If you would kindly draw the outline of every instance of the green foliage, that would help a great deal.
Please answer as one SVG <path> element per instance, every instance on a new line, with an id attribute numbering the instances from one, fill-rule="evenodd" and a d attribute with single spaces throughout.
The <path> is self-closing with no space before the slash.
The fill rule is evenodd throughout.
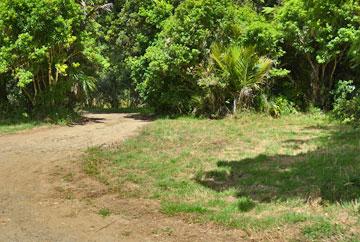
<path id="1" fill-rule="evenodd" d="M 238 86 L 226 84 L 237 82 L 237 77 L 221 75 L 209 67 L 214 60 L 209 58 L 212 43 L 216 42 L 223 46 L 242 46 L 246 48 L 254 48 L 259 55 L 272 59 L 273 67 L 264 91 L 272 96 L 286 96 L 296 101 L 297 105 L 305 110 L 309 104 L 328 109 L 332 104 L 329 93 L 334 88 L 334 79 L 340 76 L 346 71 L 352 73 L 356 72 L 348 64 L 347 54 L 352 45 L 354 54 L 358 45 L 353 44 L 359 35 L 359 3 L 349 0 L 344 2 L 323 0 L 323 1 L 287 0 L 280 4 L 273 2 L 256 2 L 252 1 L 242 2 L 226 0 L 218 1 L 205 0 L 199 1 L 186 0 L 177 5 L 168 6 L 160 1 L 154 2 L 152 6 L 139 8 L 138 15 L 142 16 L 144 24 L 150 24 L 151 36 L 141 50 L 124 62 L 131 70 L 127 72 L 132 78 L 143 102 L 153 107 L 158 111 L 179 113 L 204 112 L 214 116 L 224 115 L 234 104 L 234 94 L 239 92 Z M 293 112 L 289 105 L 278 99 L 269 101 L 274 117 L 281 113 Z M 160 18 L 154 17 L 154 12 L 160 13 Z M 227 67 L 223 65 L 217 66 L 232 69 L 231 64 Z"/>
<path id="2" fill-rule="evenodd" d="M 199 85 L 211 92 L 210 96 L 222 95 L 222 97 L 216 97 L 216 100 L 222 99 L 228 101 L 229 99 L 233 100 L 233 112 L 237 113 L 237 103 L 240 102 L 240 107 L 245 108 L 250 108 L 253 104 L 254 92 L 261 89 L 272 66 L 272 61 L 265 57 L 260 57 L 256 54 L 255 49 L 250 47 L 246 48 L 235 45 L 225 48 L 216 44 L 212 46 L 210 57 L 211 58 L 210 65 L 206 70 L 203 79 L 199 81 Z M 213 105 L 226 105 L 224 104 L 213 102 Z"/>
<path id="3" fill-rule="evenodd" d="M 359 92 L 355 90 L 357 88 L 353 85 L 353 81 L 339 81 L 336 89 L 334 92 L 335 99 L 333 111 L 333 115 L 338 119 L 345 123 L 350 122 L 355 122 L 360 121 L 360 97 Z"/>
<path id="4" fill-rule="evenodd" d="M 350 56 L 352 59 L 354 67 L 358 67 L 360 63 L 360 33 L 357 33 L 355 40 L 352 44 L 352 46 L 350 52 Z"/>
<path id="5" fill-rule="evenodd" d="M 212 44 L 216 42 L 226 45 L 234 41 L 245 46 L 249 44 L 249 39 L 258 39 L 258 49 L 263 52 L 270 50 L 277 53 L 276 47 L 272 47 L 277 41 L 262 42 L 262 38 L 268 40 L 270 36 L 277 36 L 275 28 L 267 29 L 265 25 L 265 20 L 261 17 L 249 6 L 239 6 L 228 0 L 217 1 L 207 0 L 198 1 L 186 0 L 177 7 L 174 15 L 168 18 L 163 24 L 163 28 L 153 45 L 148 48 L 143 56 L 133 59 L 130 63 L 132 67 L 134 80 L 138 83 L 137 87 L 144 101 L 159 110 L 184 113 L 203 108 L 201 104 L 204 96 L 213 96 L 205 92 L 202 87 L 198 85 L 198 79 L 207 80 L 212 82 L 217 80 L 209 80 L 211 74 L 199 77 L 199 71 L 208 65 L 209 56 Z M 235 93 L 240 92 L 238 83 L 238 79 L 234 80 L 229 77 L 221 82 L 229 82 L 228 91 L 231 85 L 235 88 L 230 92 Z M 222 106 L 227 100 L 229 94 L 224 94 L 225 98 L 219 97 L 219 90 L 213 98 L 213 101 L 204 101 L 216 103 L 220 100 Z M 219 108 L 211 108 L 211 113 L 219 112 Z M 246 82 L 251 80 L 242 80 Z"/>
<path id="6" fill-rule="evenodd" d="M 312 106 L 329 111 L 334 106 L 338 107 L 330 93 L 336 89 L 336 80 L 353 80 L 357 89 L 359 84 L 360 8 L 359 2 L 354 0 L 282 0 L 126 0 L 116 1 L 113 7 L 104 0 L 79 1 L 73 0 L 5 0 L 0 2 L 0 102 L 15 108 L 20 107 L 30 110 L 49 110 L 54 107 L 69 108 L 90 105 L 115 108 L 124 107 L 149 106 L 158 112 L 196 114 L 218 117 L 241 108 L 255 108 L 276 116 L 293 112 L 291 105 L 305 111 Z M 349 105 L 354 110 L 356 103 L 355 97 Z M 269 97 L 283 97 L 287 98 L 264 98 L 264 93 Z M 217 51 L 214 42 L 221 46 Z M 245 65 L 254 66 L 248 70 Z M 258 63 L 252 61 L 259 57 Z M 237 61 L 230 61 L 230 56 Z M 290 100 L 295 103 L 285 103 Z"/>
<path id="7" fill-rule="evenodd" d="M 200 89 L 197 85 L 195 74 L 196 67 L 208 54 L 211 43 L 224 34 L 224 32 L 230 28 L 233 6 L 230 0 L 213 1 L 215 0 L 204 0 L 198 1 L 190 0 L 186 0 L 177 7 L 174 15 L 167 19 L 163 24 L 163 28 L 153 45 L 149 47 L 144 55 L 131 61 L 133 72 L 133 77 L 138 84 L 137 87 L 144 100 L 158 110 L 177 112 L 188 112 L 192 110 L 193 106 L 192 99 L 199 93 Z"/>
<path id="8" fill-rule="evenodd" d="M 107 208 L 101 208 L 98 213 L 99 213 L 99 215 L 103 217 L 107 217 L 111 215 L 111 211 Z"/>
<path id="9" fill-rule="evenodd" d="M 294 103 L 290 101 L 286 98 L 284 96 L 272 97 L 269 99 L 265 94 L 261 94 L 257 100 L 258 104 L 258 109 L 263 112 L 269 114 L 274 117 L 278 117 L 282 115 L 287 115 L 294 114 L 298 113 L 298 112 Z"/>
<path id="10" fill-rule="evenodd" d="M 136 85 L 132 81 L 130 77 L 131 73 L 130 67 L 131 59 L 140 55 L 143 55 L 146 50 L 154 41 L 156 35 L 162 30 L 163 21 L 171 15 L 173 10 L 173 6 L 169 1 L 161 0 L 154 1 L 150 0 L 127 0 L 121 3 L 105 23 L 111 26 L 107 28 L 106 39 L 108 44 L 107 51 L 113 65 L 101 78 L 99 84 L 99 91 L 96 98 L 110 104 L 113 108 L 117 108 L 120 104 L 120 102 L 125 100 L 130 105 L 139 104 L 139 98 L 135 89 Z"/>
<path id="11" fill-rule="evenodd" d="M 42 106 L 48 107 L 61 106 L 72 106 L 83 93 L 86 97 L 87 92 L 95 89 L 95 81 L 90 77 L 109 65 L 105 57 L 101 53 L 103 48 L 98 42 L 96 36 L 98 25 L 92 15 L 92 9 L 79 4 L 74 0 L 58 0 L 50 1 L 36 0 L 32 1 L 20 0 L 4 0 L 0 5 L 0 77 L 4 78 L 7 86 L 16 86 L 16 92 L 21 92 L 32 108 Z M 6 95 L 10 95 L 8 88 Z"/>
<path id="12" fill-rule="evenodd" d="M 283 56 L 285 52 L 282 48 L 282 46 L 284 39 L 284 35 L 281 29 L 281 25 L 274 21 L 270 21 L 266 19 L 263 15 L 257 14 L 250 18 L 242 20 L 239 24 L 243 29 L 240 38 L 241 43 L 246 46 L 256 46 L 256 51 L 261 55 L 265 55 L 270 56 L 274 59 L 277 60 Z M 242 10 L 237 13 L 243 15 Z"/>
<path id="13" fill-rule="evenodd" d="M 237 46 L 232 46 L 228 48 L 224 49 L 218 45 L 215 44 L 212 49 L 211 58 L 215 64 L 215 68 L 213 69 L 218 69 L 219 74 L 222 80 L 228 82 L 232 92 L 241 92 L 245 88 L 250 88 L 259 89 L 262 84 L 264 83 L 266 75 L 267 75 L 272 65 L 272 61 L 264 57 L 258 57 L 254 49 L 252 48 L 244 48 Z"/>
<path id="14" fill-rule="evenodd" d="M 301 86 L 303 91 L 313 104 L 319 107 L 323 108 L 329 105 L 330 101 L 330 97 L 329 93 L 333 89 L 335 84 L 334 80 L 338 70 L 339 66 L 346 63 L 346 56 L 359 31 L 359 5 L 357 1 L 349 0 L 343 1 L 323 0 L 319 1 L 311 0 L 286 0 L 282 6 L 277 8 L 275 14 L 275 19 L 280 25 L 284 33 L 285 43 L 284 49 L 288 52 L 289 67 L 293 72 L 293 77 L 300 81 L 296 85 Z"/>
<path id="15" fill-rule="evenodd" d="M 295 104 L 284 97 L 280 96 L 273 99 L 272 101 L 279 113 L 282 115 L 296 114 L 297 112 L 296 107 L 295 109 Z"/>

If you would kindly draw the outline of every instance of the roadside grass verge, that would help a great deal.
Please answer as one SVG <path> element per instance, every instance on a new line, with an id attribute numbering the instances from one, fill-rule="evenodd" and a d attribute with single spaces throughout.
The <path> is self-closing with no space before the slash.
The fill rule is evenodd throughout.
<path id="1" fill-rule="evenodd" d="M 4 134 L 13 133 L 23 130 L 30 129 L 40 125 L 40 123 L 36 121 L 29 121 L 7 120 L 0 120 L 0 134 Z"/>
<path id="2" fill-rule="evenodd" d="M 211 222 L 230 228 L 237 228 L 246 231 L 252 239 L 258 240 L 333 241 L 359 241 L 360 216 L 360 130 L 349 126 L 341 126 L 331 122 L 323 115 L 294 115 L 275 119 L 257 114 L 245 114 L 241 117 L 218 120 L 202 120 L 191 118 L 159 119 L 150 124 L 137 136 L 126 141 L 114 150 L 95 148 L 90 149 L 84 163 L 84 170 L 89 174 L 96 177 L 124 198 L 142 198 L 159 200 L 162 212 L 170 216 L 178 216 L 193 222 L 204 223 Z"/>
<path id="3" fill-rule="evenodd" d="M 41 112 L 35 116 L 30 115 L 25 112 L 11 112 L 6 113 L 0 110 L 0 134 L 9 134 L 14 133 L 20 131 L 26 130 L 41 126 L 48 125 L 68 125 L 83 122 L 83 118 L 80 112 L 71 111 L 64 109 L 60 109 L 41 113 Z"/>

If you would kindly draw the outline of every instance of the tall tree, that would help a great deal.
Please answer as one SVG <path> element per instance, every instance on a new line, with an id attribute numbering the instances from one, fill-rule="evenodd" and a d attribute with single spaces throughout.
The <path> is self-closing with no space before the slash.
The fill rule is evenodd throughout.
<path id="1" fill-rule="evenodd" d="M 292 64 L 294 65 L 301 63 L 303 58 L 306 62 L 305 68 L 299 74 L 303 76 L 308 73 L 309 84 L 307 88 L 309 91 L 308 95 L 314 105 L 322 108 L 330 105 L 330 91 L 334 88 L 338 66 L 346 59 L 347 53 L 359 29 L 359 24 L 356 20 L 359 15 L 359 1 L 351 0 L 285 0 L 283 6 L 279 7 L 276 14 L 276 17 L 282 27 L 285 37 L 285 49 L 289 57 L 296 60 Z M 289 68 L 295 70 L 295 66 Z"/>
<path id="2" fill-rule="evenodd" d="M 129 59 L 139 56 L 144 54 L 147 48 L 151 45 L 162 28 L 162 24 L 164 20 L 171 16 L 174 8 L 172 2 L 177 5 L 176 1 L 156 0 L 125 0 L 117 2 L 114 13 L 111 19 L 110 27 L 107 32 L 108 48 L 108 52 L 113 65 L 109 71 L 100 82 L 100 91 L 102 96 L 111 103 L 112 107 L 117 107 L 120 99 L 125 95 L 130 95 L 131 101 L 136 102 L 138 97 L 135 89 L 136 87 L 132 81 L 130 75 L 130 69 L 128 63 Z"/>
<path id="3" fill-rule="evenodd" d="M 95 79 L 91 77 L 100 69 L 108 65 L 106 59 L 101 53 L 102 47 L 98 45 L 96 34 L 98 26 L 94 18 L 99 9 L 108 9 L 110 5 L 95 6 L 87 2 L 78 3 L 74 0 L 5 0 L 0 3 L 0 73 L 9 76 L 8 82 L 15 81 L 17 86 L 33 107 L 37 106 L 68 105 L 72 96 L 82 94 L 95 87 Z"/>

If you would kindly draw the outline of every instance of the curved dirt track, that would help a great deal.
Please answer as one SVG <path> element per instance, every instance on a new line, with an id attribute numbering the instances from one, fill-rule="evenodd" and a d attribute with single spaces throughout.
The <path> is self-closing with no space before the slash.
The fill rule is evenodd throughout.
<path id="1" fill-rule="evenodd" d="M 83 124 L 69 127 L 40 128 L 15 134 L 0 136 L 0 241 L 240 241 L 244 235 L 239 231 L 224 231 L 212 225 L 191 224 L 179 218 L 165 216 L 158 212 L 158 204 L 154 201 L 135 199 L 122 199 L 108 192 L 106 187 L 81 173 L 78 162 L 86 148 L 93 146 L 111 145 L 122 141 L 135 133 L 148 122 L 127 114 L 88 114 L 89 121 Z M 105 218 L 101 217 L 98 212 L 101 207 L 111 208 L 115 212 Z"/>

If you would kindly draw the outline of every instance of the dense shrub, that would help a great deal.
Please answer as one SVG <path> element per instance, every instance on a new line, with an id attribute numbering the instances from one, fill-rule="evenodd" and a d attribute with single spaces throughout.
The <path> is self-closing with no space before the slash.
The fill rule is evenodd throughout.
<path id="1" fill-rule="evenodd" d="M 148 48 L 145 54 L 139 58 L 133 59 L 131 63 L 133 70 L 133 77 L 137 83 L 137 87 L 141 95 L 147 103 L 154 107 L 159 111 L 188 113 L 193 107 L 193 97 L 197 95 L 200 91 L 194 73 L 196 66 L 207 57 L 211 43 L 213 42 L 229 28 L 231 15 L 232 3 L 228 0 L 214 1 L 216 0 L 202 0 L 200 1 L 188 0 L 180 4 L 173 15 L 163 23 L 163 28 L 158 38 L 152 46 Z"/>
<path id="2" fill-rule="evenodd" d="M 183 113 L 187 113 L 203 107 L 204 102 L 208 106 L 207 111 L 220 113 L 224 102 L 228 101 L 227 93 L 220 98 L 221 90 L 214 88 L 210 94 L 206 88 L 204 93 L 204 85 L 199 85 L 199 81 L 210 77 L 203 74 L 210 58 L 211 46 L 215 42 L 225 45 L 232 43 L 244 46 L 255 45 L 260 52 L 273 52 L 280 56 L 279 52 L 274 45 L 277 41 L 270 38 L 278 36 L 273 28 L 265 28 L 271 26 L 265 24 L 265 19 L 257 14 L 250 6 L 240 6 L 229 0 L 204 0 L 198 1 L 186 0 L 176 8 L 174 15 L 163 23 L 163 28 L 153 45 L 148 48 L 143 56 L 131 60 L 133 77 L 137 84 L 138 90 L 146 103 L 154 107 L 159 111 Z M 250 38 L 255 41 L 250 43 Z M 208 107 L 213 104 L 217 106 Z"/>
<path id="3" fill-rule="evenodd" d="M 107 60 L 101 53 L 102 47 L 98 42 L 96 33 L 99 27 L 93 16 L 95 9 L 89 6 L 81 5 L 74 0 L 5 0 L 0 2 L 0 78 L 3 86 L 2 91 L 7 97 L 7 102 L 19 101 L 18 95 L 26 99 L 26 105 L 31 108 L 42 106 L 48 108 L 57 106 L 70 107 L 85 96 L 90 91 L 95 89 L 96 81 L 93 76 L 104 67 L 108 66 Z"/>
<path id="4" fill-rule="evenodd" d="M 262 87 L 266 81 L 273 64 L 271 60 L 265 57 L 259 57 L 254 48 L 250 47 L 245 48 L 237 45 L 232 45 L 228 47 L 224 47 L 217 44 L 214 44 L 211 49 L 210 60 L 209 66 L 204 71 L 203 78 L 199 80 L 199 85 L 203 88 L 206 95 L 202 98 L 209 101 L 205 102 L 209 107 L 204 106 L 209 110 L 215 109 L 216 111 L 226 106 L 231 109 L 233 113 L 236 113 L 240 107 L 240 109 L 249 109 L 253 107 L 256 94 Z M 223 102 L 218 101 L 223 100 Z"/>
<path id="5" fill-rule="evenodd" d="M 320 108 L 329 108 L 331 101 L 330 93 L 335 87 L 335 80 L 340 78 L 351 71 L 347 56 L 349 50 L 359 31 L 359 14 L 360 10 L 358 1 L 350 0 L 285 0 L 281 6 L 276 9 L 275 14 L 275 19 L 281 27 L 284 34 L 284 40 L 283 49 L 287 52 L 285 56 L 282 60 L 291 71 L 291 76 L 298 94 L 303 93 L 305 97 L 309 100 L 309 104 L 313 104 Z"/>
<path id="6" fill-rule="evenodd" d="M 334 93 L 335 95 L 335 100 L 334 104 L 333 115 L 338 119 L 344 122 L 355 122 L 360 121 L 360 93 L 353 84 L 353 81 L 339 81 L 336 89 Z"/>
<path id="7" fill-rule="evenodd" d="M 78 1 L 74 0 L 2 0 L 0 4 L 0 102 L 2 106 L 11 106 L 22 109 L 47 110 L 57 107 L 72 109 L 76 104 L 112 107 L 147 105 L 159 112 L 176 113 L 197 113 L 209 116 L 219 116 L 242 109 L 253 109 L 270 113 L 275 116 L 294 112 L 295 107 L 305 111 L 312 107 L 328 110 L 333 107 L 337 117 L 345 119 L 339 114 L 355 112 L 357 93 L 348 94 L 353 98 L 346 98 L 346 102 L 338 97 L 334 100 L 330 94 L 336 87 L 336 80 L 354 80 L 354 85 L 359 89 L 360 15 L 360 3 L 354 0 L 245 0 L 128 0 L 114 1 L 113 7 L 105 0 Z M 216 43 L 223 48 L 218 59 L 222 59 L 231 49 L 251 50 L 261 60 L 270 59 L 272 64 L 261 81 L 253 85 L 241 84 L 261 68 L 261 61 L 256 63 L 248 61 L 250 73 L 234 75 L 228 70 L 235 69 L 232 62 L 223 60 L 220 64 L 213 58 L 212 47 Z"/>
<path id="8" fill-rule="evenodd" d="M 257 103 L 257 110 L 268 114 L 274 117 L 278 117 L 282 115 L 287 115 L 294 114 L 298 113 L 297 107 L 294 103 L 283 96 L 271 97 L 270 98 L 266 95 L 263 93 L 258 96 Z"/>

